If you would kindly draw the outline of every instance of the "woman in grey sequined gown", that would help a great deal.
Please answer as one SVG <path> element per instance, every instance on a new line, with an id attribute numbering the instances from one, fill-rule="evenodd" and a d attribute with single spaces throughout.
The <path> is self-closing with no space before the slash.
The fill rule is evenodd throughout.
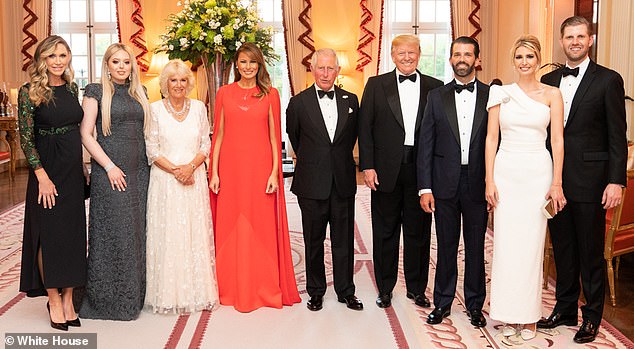
<path id="1" fill-rule="evenodd" d="M 135 320 L 143 308 L 145 293 L 145 280 L 146 206 L 149 172 L 144 139 L 144 123 L 149 107 L 145 91 L 140 83 L 137 65 L 132 52 L 126 45 L 116 43 L 109 47 L 103 57 L 102 84 L 90 84 L 86 86 L 83 104 L 85 116 L 81 125 L 82 142 L 92 156 L 91 177 L 91 195 L 89 221 L 89 242 L 88 269 L 86 291 L 80 311 L 80 318 L 119 320 Z M 97 139 L 92 135 L 96 125 Z"/>

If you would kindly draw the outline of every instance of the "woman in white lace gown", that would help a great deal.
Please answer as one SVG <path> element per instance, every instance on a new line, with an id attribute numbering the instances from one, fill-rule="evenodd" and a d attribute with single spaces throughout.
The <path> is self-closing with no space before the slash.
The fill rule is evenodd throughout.
<path id="1" fill-rule="evenodd" d="M 151 122 L 146 141 L 147 155 L 152 166 L 148 192 L 147 221 L 147 282 L 145 304 L 155 313 L 185 313 L 203 310 L 212 310 L 218 301 L 210 207 L 205 167 L 201 166 L 209 155 L 210 146 L 209 127 L 206 108 L 202 102 L 185 98 L 193 87 L 194 79 L 191 70 L 179 59 L 168 62 L 159 79 L 162 94 L 167 98 L 151 104 Z"/>
<path id="2" fill-rule="evenodd" d="M 535 336 L 535 324 L 541 317 L 541 287 L 543 252 L 547 220 L 541 209 L 547 199 L 552 199 L 558 211 L 566 204 L 562 189 L 563 143 L 563 103 L 559 89 L 540 83 L 535 77 L 540 65 L 540 45 L 536 36 L 521 36 L 515 43 L 513 51 L 513 63 L 519 78 L 518 82 L 508 85 L 491 87 L 488 104 L 489 116 L 485 155 L 486 167 L 486 198 L 490 208 L 494 209 L 494 244 L 491 277 L 490 318 L 504 323 L 503 332 L 505 336 L 514 335 L 519 328 L 522 339 L 528 340 Z M 552 159 L 546 147 L 546 141 L 550 124 Z"/>

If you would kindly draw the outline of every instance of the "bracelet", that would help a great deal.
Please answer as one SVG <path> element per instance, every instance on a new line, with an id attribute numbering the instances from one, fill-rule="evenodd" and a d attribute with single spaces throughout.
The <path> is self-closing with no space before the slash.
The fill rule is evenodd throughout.
<path id="1" fill-rule="evenodd" d="M 109 164 L 104 167 L 104 169 L 107 173 L 108 172 L 114 168 L 115 166 L 115 164 L 111 161 Z"/>
<path id="2" fill-rule="evenodd" d="M 196 167 L 194 163 L 192 162 L 188 163 L 191 165 L 193 171 L 197 170 L 196 169 Z"/>

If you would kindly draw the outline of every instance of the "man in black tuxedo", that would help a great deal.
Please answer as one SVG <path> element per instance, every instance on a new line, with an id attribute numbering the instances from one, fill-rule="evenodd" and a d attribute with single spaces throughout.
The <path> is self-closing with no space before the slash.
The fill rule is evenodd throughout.
<path id="1" fill-rule="evenodd" d="M 584 17 L 571 17 L 562 22 L 560 43 L 567 58 L 566 66 L 543 76 L 541 82 L 561 88 L 564 104 L 564 143 L 565 157 L 563 171 L 563 190 L 568 202 L 564 209 L 549 221 L 549 225 L 557 274 L 556 287 L 556 304 L 551 315 L 537 323 L 537 328 L 553 328 L 560 325 L 573 326 L 577 324 L 577 306 L 580 292 L 579 277 L 580 277 L 586 304 L 581 307 L 583 322 L 574 338 L 577 343 L 591 342 L 595 339 L 602 316 L 604 303 L 605 273 L 603 255 L 606 210 L 620 204 L 622 188 L 626 183 L 627 143 L 626 138 L 626 115 L 624 101 L 624 81 L 618 73 L 595 63 L 589 59 L 588 52 L 593 43 L 591 25 Z"/>
<path id="2" fill-rule="evenodd" d="M 431 306 L 425 295 L 428 277 L 431 225 L 431 214 L 423 212 L 420 207 L 416 179 L 416 146 L 418 131 L 429 91 L 443 85 L 441 81 L 422 74 L 416 70 L 420 55 L 420 39 L 414 35 L 399 35 L 392 40 L 391 57 L 397 68 L 390 72 L 370 78 L 365 86 L 359 118 L 359 147 L 360 167 L 364 174 L 364 183 L 372 189 L 371 200 L 373 238 L 373 256 L 375 279 L 379 294 L 376 304 L 383 309 L 391 305 L 392 292 L 397 280 L 400 232 L 402 224 L 404 245 L 404 271 L 408 298 L 413 299 L 416 305 L 426 307 Z"/>
<path id="3" fill-rule="evenodd" d="M 487 114 L 486 105 L 490 88 L 477 80 L 475 67 L 479 62 L 479 44 L 473 39 L 465 36 L 457 38 L 451 45 L 449 61 L 454 72 L 454 81 L 429 93 L 418 141 L 417 168 L 420 204 L 425 212 L 435 213 L 436 231 L 438 245 L 434 292 L 434 309 L 428 316 L 427 323 L 437 324 L 450 314 L 452 302 L 455 296 L 458 271 L 457 258 L 462 215 L 465 258 L 464 289 L 467 310 L 473 326 L 483 327 L 487 324 L 481 310 L 486 296 L 484 258 L 484 243 L 487 219 L 487 207 L 485 197 L 485 167 L 484 154 L 487 129 Z"/>
<path id="4" fill-rule="evenodd" d="M 340 69 L 335 51 L 331 49 L 320 49 L 312 55 L 311 69 L 316 83 L 290 99 L 286 112 L 287 122 L 287 132 L 297 160 L 291 191 L 297 195 L 302 215 L 302 222 L 305 247 L 307 291 L 310 297 L 306 307 L 315 312 L 322 309 L 326 285 L 324 258 L 324 243 L 326 235 L 326 228 L 329 223 L 333 265 L 334 286 L 339 302 L 346 303 L 347 307 L 354 310 L 363 310 L 362 302 L 356 298 L 353 280 L 354 254 L 354 202 L 356 191 L 356 166 L 353 156 L 358 130 L 358 114 L 359 106 L 357 96 L 333 85 Z"/>

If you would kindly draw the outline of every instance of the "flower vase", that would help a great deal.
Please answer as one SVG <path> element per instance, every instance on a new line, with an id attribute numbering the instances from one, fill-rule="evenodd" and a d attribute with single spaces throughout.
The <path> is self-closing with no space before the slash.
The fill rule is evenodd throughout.
<path id="1" fill-rule="evenodd" d="M 217 92 L 220 87 L 228 83 L 229 77 L 231 70 L 231 61 L 225 61 L 223 55 L 220 53 L 216 53 L 213 61 L 210 61 L 209 56 L 205 55 L 201 57 L 205 70 L 207 81 L 208 100 L 209 100 L 208 111 L 210 126 L 213 133 L 214 121 L 214 110 L 216 95 Z"/>

